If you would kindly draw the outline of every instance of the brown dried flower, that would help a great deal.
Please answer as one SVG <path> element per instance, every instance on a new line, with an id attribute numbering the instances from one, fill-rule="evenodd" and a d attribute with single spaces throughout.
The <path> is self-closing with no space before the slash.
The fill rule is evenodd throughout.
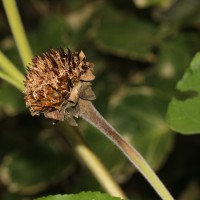
<path id="1" fill-rule="evenodd" d="M 94 65 L 91 63 L 86 61 L 86 58 L 83 51 L 71 53 L 70 49 L 64 50 L 62 47 L 58 50 L 50 49 L 49 53 L 45 52 L 40 55 L 36 56 L 32 61 L 33 63 L 28 66 L 28 72 L 26 78 L 24 82 L 25 86 L 25 95 L 26 106 L 29 107 L 32 116 L 37 115 L 44 113 L 45 117 L 53 119 L 58 121 L 62 121 L 66 118 L 72 125 L 76 125 L 75 121 L 72 116 L 78 116 L 79 107 L 78 106 L 78 102 L 79 98 L 90 100 L 95 99 L 95 95 L 92 90 L 90 81 L 94 80 L 95 77 L 92 72 Z"/>

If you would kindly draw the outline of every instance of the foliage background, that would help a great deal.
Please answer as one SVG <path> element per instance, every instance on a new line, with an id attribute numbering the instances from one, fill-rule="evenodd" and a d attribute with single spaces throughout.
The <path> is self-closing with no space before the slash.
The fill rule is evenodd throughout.
<path id="1" fill-rule="evenodd" d="M 173 96 L 184 99 L 189 93 L 181 94 L 175 88 L 177 82 L 182 76 L 195 53 L 200 50 L 200 2 L 196 0 L 164 0 L 104 1 L 74 0 L 62 1 L 44 0 L 27 1 L 17 0 L 18 6 L 34 55 L 51 48 L 68 47 L 74 50 L 83 50 L 89 60 L 95 63 L 95 71 L 96 79 L 93 85 L 97 98 L 93 103 L 104 117 L 129 141 L 136 147 L 155 170 L 176 199 L 184 200 L 188 199 L 195 200 L 200 198 L 200 163 L 199 159 L 200 145 L 200 135 L 183 135 L 173 132 L 167 124 L 166 115 L 169 103 Z M 50 121 L 41 117 L 31 117 L 23 102 L 24 95 L 4 81 L 0 80 L 0 199 L 6 200 L 29 199 L 47 194 L 68 193 L 76 193 L 84 190 L 103 191 L 95 179 L 74 154 L 68 141 L 63 139 L 63 133 L 68 131 L 67 127 L 57 124 L 53 126 Z M 143 200 L 158 198 L 151 188 L 141 175 L 137 173 L 122 154 L 95 129 L 80 120 L 80 130 L 89 145 L 105 164 L 130 198 Z M 0 48 L 23 72 L 23 67 L 18 54 L 2 5 L 0 4 Z"/>

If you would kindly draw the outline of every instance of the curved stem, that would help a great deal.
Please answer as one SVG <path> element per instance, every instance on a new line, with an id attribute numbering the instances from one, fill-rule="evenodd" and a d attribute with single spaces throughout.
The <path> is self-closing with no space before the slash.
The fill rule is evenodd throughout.
<path id="1" fill-rule="evenodd" d="M 88 122 L 98 129 L 116 145 L 117 145 L 125 155 L 143 175 L 163 200 L 172 200 L 174 199 L 163 184 L 158 177 L 144 159 L 139 153 L 136 149 L 126 142 L 114 128 L 105 120 L 95 108 L 90 101 L 80 99 L 79 102 L 80 109 L 80 113 L 79 115 Z"/>
<path id="2" fill-rule="evenodd" d="M 18 49 L 20 54 L 20 56 L 26 70 L 26 65 L 30 62 L 32 57 L 32 53 L 30 48 L 29 45 L 21 19 L 17 8 L 16 1 L 14 0 L 2 0 L 10 26 Z"/>
<path id="3" fill-rule="evenodd" d="M 87 145 L 84 140 L 79 131 L 77 128 L 71 126 L 67 126 L 67 131 L 65 131 L 67 135 L 67 138 L 73 148 L 75 152 L 78 156 L 92 173 L 93 174 L 104 189 L 106 191 L 111 195 L 125 199 L 127 198 L 123 191 L 122 190 L 111 176 L 106 168 L 102 163 L 99 158 L 95 155 Z M 67 125 L 62 124 L 61 125 L 61 126 L 65 126 Z"/>

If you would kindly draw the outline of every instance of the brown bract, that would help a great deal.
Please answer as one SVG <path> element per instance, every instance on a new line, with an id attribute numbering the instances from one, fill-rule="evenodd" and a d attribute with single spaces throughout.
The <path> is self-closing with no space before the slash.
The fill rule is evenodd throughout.
<path id="1" fill-rule="evenodd" d="M 50 49 L 50 52 L 45 52 L 40 55 L 36 56 L 32 61 L 33 63 L 28 66 L 28 72 L 26 78 L 24 82 L 25 86 L 25 96 L 26 106 L 29 107 L 32 116 L 37 115 L 44 113 L 45 117 L 53 119 L 53 120 L 62 121 L 66 118 L 72 125 L 76 125 L 73 116 L 78 116 L 79 107 L 78 106 L 78 102 L 79 98 L 87 100 L 91 100 L 95 99 L 95 95 L 92 90 L 90 81 L 94 80 L 95 77 L 92 73 L 94 65 L 91 63 L 86 61 L 86 57 L 82 51 L 73 53 L 68 49 L 64 50 L 62 47 L 58 50 Z"/>

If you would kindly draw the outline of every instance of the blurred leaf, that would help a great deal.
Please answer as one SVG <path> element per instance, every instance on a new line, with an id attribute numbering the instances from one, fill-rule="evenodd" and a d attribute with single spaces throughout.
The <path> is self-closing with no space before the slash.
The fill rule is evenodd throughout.
<path id="1" fill-rule="evenodd" d="M 51 14 L 53 15 L 48 15 L 48 17 L 43 17 L 45 18 L 41 19 L 38 27 L 36 30 L 37 31 L 32 32 L 29 34 L 30 42 L 34 52 L 38 53 L 42 51 L 42 50 L 45 51 L 51 48 L 67 47 L 69 47 L 64 45 L 70 45 L 69 41 L 69 37 L 67 33 L 68 29 L 67 31 L 66 25 L 63 18 L 59 15 L 55 15 Z"/>
<path id="2" fill-rule="evenodd" d="M 8 192 L 4 192 L 3 195 L 2 197 L 1 195 L 1 200 L 22 200 L 22 197 L 20 195 L 14 194 Z"/>
<path id="3" fill-rule="evenodd" d="M 149 21 L 144 20 L 141 18 L 139 18 L 131 13 L 127 14 L 120 10 L 118 10 L 106 4 L 103 8 L 101 14 L 99 22 L 94 30 L 93 35 L 96 45 L 96 46 L 104 52 L 113 54 L 117 56 L 135 59 L 142 59 L 150 61 L 154 60 L 154 56 L 151 50 L 152 50 L 156 37 L 157 30 L 155 25 Z"/>
<path id="4" fill-rule="evenodd" d="M 168 133 L 170 132 L 164 118 L 166 107 L 166 101 L 159 97 L 160 96 L 146 94 L 140 95 L 135 94 L 131 94 L 131 91 L 128 91 L 127 95 L 115 104 L 111 110 L 109 119 L 115 128 L 122 134 L 125 139 L 135 146 L 137 150 L 141 153 L 154 169 L 159 169 L 160 167 L 165 161 L 173 145 L 173 135 Z"/>
<path id="5" fill-rule="evenodd" d="M 46 51 L 50 49 L 51 48 L 59 48 L 61 47 L 66 48 L 68 47 L 73 50 L 81 50 L 79 49 L 82 43 L 86 42 L 84 35 L 87 29 L 88 29 L 87 24 L 87 23 L 83 25 L 80 29 L 81 30 L 74 31 L 72 27 L 68 23 L 62 15 L 58 15 L 52 14 L 53 15 L 48 15 L 48 17 L 44 17 L 40 22 L 38 27 L 35 32 L 32 32 L 29 34 L 30 42 L 34 52 L 39 53 L 42 51 Z"/>
<path id="6" fill-rule="evenodd" d="M 186 186 L 185 190 L 184 190 L 179 198 L 179 200 L 187 200 L 189 199 L 194 200 L 198 200 L 200 196 L 200 188 L 198 183 L 194 180 L 193 180 Z"/>
<path id="7" fill-rule="evenodd" d="M 1 165 L 0 171 L 0 175 L 1 180 L 8 188 L 10 192 L 16 193 L 25 194 L 27 195 L 34 194 L 45 189 L 50 185 L 57 183 L 61 179 L 65 177 L 71 172 L 72 166 L 67 158 L 59 153 L 58 150 L 49 145 L 45 144 L 41 145 L 36 145 L 34 146 L 32 145 L 25 149 L 19 150 L 7 155 L 4 159 Z"/>
<path id="8" fill-rule="evenodd" d="M 173 98 L 169 106 L 168 111 L 168 122 L 171 128 L 176 131 L 185 134 L 190 134 L 199 133 L 200 131 L 200 121 L 199 123 L 200 115 L 200 98 L 199 94 L 200 90 L 200 53 L 197 53 L 194 57 L 188 69 L 185 73 L 182 79 L 178 82 L 177 89 L 182 92 L 194 92 L 197 94 L 193 97 L 185 100 L 179 100 L 175 98 Z"/>
<path id="9" fill-rule="evenodd" d="M 74 0 L 69 0 L 67 3 L 67 8 L 69 11 L 73 11 L 76 10 L 74 11 L 78 10 L 84 6 L 87 1 L 83 0 L 84 1 Z"/>
<path id="10" fill-rule="evenodd" d="M 12 116 L 18 114 L 26 109 L 25 103 L 24 100 L 24 95 L 19 91 L 15 88 L 7 83 L 2 83 L 0 87 L 0 110 L 4 112 L 8 115 Z"/>
<path id="11" fill-rule="evenodd" d="M 122 198 L 113 197 L 107 194 L 105 194 L 97 192 L 82 192 L 78 194 L 59 195 L 55 195 L 44 197 L 39 198 L 36 200 L 119 200 Z"/>
<path id="12" fill-rule="evenodd" d="M 168 7 L 171 5 L 174 0 L 133 0 L 133 1 L 136 5 L 138 8 L 143 8 L 153 6 Z"/>
<path id="13" fill-rule="evenodd" d="M 170 79 L 175 78 L 178 74 L 179 76 L 179 72 L 182 72 L 190 61 L 190 56 L 188 47 L 186 42 L 186 38 L 183 36 L 180 35 L 175 38 L 170 40 L 165 40 L 161 43 L 160 48 L 159 54 L 158 56 L 158 60 L 155 67 L 156 67 L 158 71 L 160 76 L 165 79 L 165 78 Z"/>
<path id="14" fill-rule="evenodd" d="M 84 191 L 89 191 L 87 190 L 94 191 L 105 192 L 105 191 L 102 187 L 97 180 L 89 170 L 82 170 L 80 174 L 79 175 L 79 181 L 75 184 L 77 185 L 73 185 L 73 191 L 71 192 Z M 96 152 L 95 153 L 96 155 Z"/>
<path id="15" fill-rule="evenodd" d="M 200 16 L 199 12 L 200 6 L 200 1 L 198 0 L 177 0 L 179 1 L 175 1 L 175 2 L 168 10 L 163 12 L 161 11 L 156 17 L 168 24 L 172 29 L 178 29 L 182 26 L 186 27 L 188 25 L 198 25 L 200 21 Z"/>
<path id="16" fill-rule="evenodd" d="M 186 33 L 185 34 L 187 41 L 188 45 L 188 49 L 191 53 L 191 55 L 193 55 L 197 53 L 199 50 L 200 52 L 200 40 L 199 33 L 197 32 L 191 31 L 191 32 L 189 31 Z"/>

